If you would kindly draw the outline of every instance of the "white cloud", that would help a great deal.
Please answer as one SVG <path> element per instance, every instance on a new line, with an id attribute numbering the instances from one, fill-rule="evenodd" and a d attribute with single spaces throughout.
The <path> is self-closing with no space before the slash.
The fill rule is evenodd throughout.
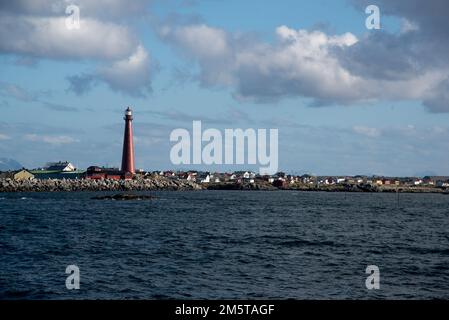
<path id="1" fill-rule="evenodd" d="M 80 29 L 70 29 L 66 27 L 65 7 L 70 3 L 67 1 L 39 0 L 35 1 L 0 2 L 0 53 L 13 54 L 17 55 L 19 59 L 43 59 L 85 61 L 92 61 L 104 64 L 89 72 L 79 75 L 68 77 L 71 90 L 78 94 L 84 93 L 100 80 L 105 82 L 112 88 L 131 95 L 141 95 L 150 90 L 151 84 L 150 62 L 149 54 L 129 27 L 117 22 L 120 13 L 140 16 L 144 14 L 146 5 L 150 1 L 142 0 L 129 2 L 121 0 L 105 1 L 91 1 L 79 0 L 72 3 L 80 6 Z M 88 81 L 77 81 L 80 79 Z"/>
<path id="2" fill-rule="evenodd" d="M 160 33 L 162 37 L 170 37 L 176 41 L 185 49 L 195 56 L 200 56 L 204 58 L 211 57 L 222 57 L 222 56 L 230 53 L 230 49 L 228 43 L 227 35 L 225 31 L 217 28 L 213 28 L 203 24 L 199 25 L 189 25 L 179 28 L 172 29 L 169 27 L 161 28 Z"/>
<path id="3" fill-rule="evenodd" d="M 201 67 L 200 81 L 204 86 L 219 85 L 232 85 L 235 81 L 234 73 L 236 66 L 235 56 L 232 46 L 232 39 L 228 38 L 229 36 L 224 30 L 208 26 L 204 24 L 188 25 L 180 27 L 162 26 L 159 30 L 160 37 L 175 44 L 188 57 L 198 61 Z"/>
<path id="4" fill-rule="evenodd" d="M 130 55 L 139 43 L 126 27 L 107 22 L 103 22 L 90 18 L 86 18 L 81 20 L 79 29 L 68 29 L 65 24 L 65 17 L 44 17 L 1 15 L 0 20 L 0 51 L 8 53 L 13 53 L 23 55 L 29 55 L 34 57 L 56 59 L 113 59 L 122 58 Z"/>
<path id="5" fill-rule="evenodd" d="M 32 134 L 28 134 L 24 136 L 25 140 L 36 142 L 43 142 L 49 144 L 57 145 L 66 144 L 70 144 L 75 143 L 80 141 L 76 139 L 69 136 L 61 135 L 44 135 Z"/>
<path id="6" fill-rule="evenodd" d="M 357 42 L 357 38 L 349 33 L 338 36 L 329 36 L 319 31 L 294 30 L 284 26 L 276 28 L 277 41 L 276 45 L 261 45 L 236 51 L 237 64 L 237 95 L 256 99 L 260 98 L 274 98 L 285 95 L 301 95 L 323 99 L 331 98 L 341 100 L 356 98 L 357 93 L 352 88 L 357 85 L 358 79 L 341 67 L 337 59 L 329 53 L 333 48 L 350 46 Z"/>
<path id="7" fill-rule="evenodd" d="M 129 57 L 125 59 L 117 61 L 108 66 L 99 69 L 97 72 L 98 77 L 107 83 L 113 90 L 117 90 L 127 92 L 127 93 L 139 96 L 145 94 L 142 90 L 144 87 L 147 91 L 151 91 L 150 66 L 150 56 L 142 46 L 138 46 L 135 52 Z"/>
<path id="8" fill-rule="evenodd" d="M 378 61 L 369 61 L 369 52 L 358 52 L 359 47 L 366 45 L 366 38 L 360 39 L 350 33 L 338 35 L 329 35 L 320 31 L 295 30 L 283 25 L 276 29 L 276 41 L 271 43 L 250 39 L 245 35 L 226 32 L 200 23 L 199 25 L 178 25 L 161 27 L 159 33 L 162 39 L 172 44 L 199 64 L 198 78 L 202 86 L 228 87 L 234 90 L 234 96 L 239 99 L 260 102 L 268 102 L 288 97 L 304 97 L 312 99 L 312 105 L 333 104 L 348 104 L 372 102 L 383 100 L 414 100 L 429 101 L 424 105 L 439 111 L 449 111 L 449 106 L 437 104 L 445 99 L 431 100 L 437 93 L 442 99 L 446 97 L 439 85 L 449 77 L 449 66 L 441 68 L 423 68 L 415 72 L 376 67 Z M 366 54 L 360 72 L 353 71 L 354 62 L 345 53 L 355 51 L 357 55 L 354 60 Z M 410 58 L 407 67 L 420 64 Z M 373 76 L 376 70 L 381 70 L 381 76 Z"/>

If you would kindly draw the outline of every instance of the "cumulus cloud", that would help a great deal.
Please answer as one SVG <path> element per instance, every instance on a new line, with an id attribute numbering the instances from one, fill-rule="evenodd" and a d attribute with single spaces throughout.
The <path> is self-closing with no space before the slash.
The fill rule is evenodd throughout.
<path id="1" fill-rule="evenodd" d="M 150 66 L 151 63 L 149 54 L 146 51 L 142 46 L 138 46 L 135 52 L 128 58 L 114 62 L 112 65 L 101 68 L 96 72 L 97 76 L 109 85 L 111 89 L 121 91 L 136 96 L 143 96 L 145 91 L 151 91 Z"/>
<path id="2" fill-rule="evenodd" d="M 65 24 L 65 17 L 38 17 L 28 16 L 20 17 L 2 14 L 0 18 L 0 51 L 6 53 L 11 53 L 42 58 L 57 59 L 113 59 L 125 57 L 131 53 L 133 48 L 137 46 L 137 41 L 126 27 L 86 18 L 81 21 L 82 25 L 79 29 L 68 29 Z"/>
<path id="3" fill-rule="evenodd" d="M 233 50 L 231 45 L 235 43 L 234 39 L 228 38 L 228 33 L 221 29 L 213 28 L 203 24 L 187 25 L 180 27 L 176 27 L 164 26 L 159 29 L 159 33 L 162 38 L 176 45 L 187 57 L 197 60 L 201 67 L 200 80 L 202 84 L 206 86 L 215 85 L 230 85 L 235 81 L 232 72 L 235 64 Z"/>
<path id="4" fill-rule="evenodd" d="M 71 2 L 59 0 L 17 1 L 6 1 L 0 0 L 0 53 L 17 55 L 20 59 L 30 59 L 34 61 L 38 59 L 45 59 L 79 61 L 93 61 L 99 63 L 98 69 L 86 74 L 69 76 L 68 80 L 70 85 L 69 90 L 73 90 L 77 94 L 88 92 L 96 81 L 103 81 L 112 88 L 128 94 L 135 95 L 138 91 L 142 96 L 151 86 L 151 72 L 149 66 L 149 54 L 129 27 L 116 21 L 121 12 L 122 16 L 133 15 L 142 15 L 145 11 L 145 7 L 148 1 L 135 1 L 131 3 L 122 0 L 102 1 L 88 1 L 80 0 Z M 66 27 L 66 18 L 65 9 L 68 4 L 75 4 L 80 6 L 80 29 L 70 29 Z M 115 73 L 106 71 L 119 66 L 119 71 Z M 139 64 L 140 68 L 135 68 L 136 60 Z M 132 88 L 129 83 L 132 78 Z"/>
<path id="5" fill-rule="evenodd" d="M 329 36 L 320 31 L 295 30 L 282 26 L 276 29 L 277 42 L 273 45 L 259 42 L 247 43 L 240 41 L 239 36 L 228 33 L 223 30 L 202 24 L 170 27 L 166 26 L 160 29 L 161 37 L 173 44 L 189 57 L 196 60 L 200 67 L 199 81 L 204 86 L 232 86 L 235 90 L 235 96 L 241 99 L 253 99 L 257 101 L 269 101 L 287 96 L 299 95 L 314 98 L 317 102 L 334 100 L 347 101 L 357 99 L 360 93 L 353 89 L 361 81 L 342 67 L 337 58 L 330 53 L 334 49 L 354 45 L 358 41 L 356 37 L 349 33 L 339 36 Z"/>
<path id="6" fill-rule="evenodd" d="M 134 53 L 128 57 L 99 67 L 90 74 L 85 74 L 75 75 L 67 77 L 70 85 L 68 90 L 72 91 L 78 95 L 82 95 L 91 90 L 98 82 L 102 81 L 108 85 L 112 90 L 121 92 L 130 95 L 138 97 L 144 97 L 146 93 L 151 92 L 151 73 L 154 68 L 149 54 L 142 45 L 139 45 Z"/>
<path id="7" fill-rule="evenodd" d="M 391 1 L 381 0 L 376 3 L 380 8 L 381 14 L 395 16 L 402 20 L 401 32 L 395 35 L 382 32 L 371 32 L 355 46 L 344 52 L 340 55 L 346 67 L 353 73 L 365 77 L 377 79 L 403 79 L 421 77 L 426 74 L 434 74 L 434 78 L 430 81 L 427 89 L 421 91 L 417 98 L 432 112 L 449 112 L 449 95 L 447 94 L 449 74 L 449 64 L 446 56 L 449 51 L 449 21 L 446 16 L 449 11 L 449 2 L 444 0 L 421 1 L 417 0 L 399 0 Z M 369 4 L 369 0 L 351 0 L 352 4 L 360 10 Z M 421 88 L 415 86 L 403 89 L 411 91 Z"/>
<path id="8" fill-rule="evenodd" d="M 375 100 L 379 98 L 394 99 L 411 99 L 422 96 L 445 75 L 438 70 L 432 70 L 412 77 L 390 78 L 386 75 L 379 78 L 364 76 L 351 71 L 337 53 L 347 51 L 358 44 L 359 40 L 351 33 L 331 36 L 319 31 L 296 30 L 283 26 L 276 28 L 276 44 L 259 43 L 244 43 L 237 35 L 229 34 L 222 30 L 204 25 L 193 26 L 163 27 L 160 32 L 161 37 L 172 43 L 190 57 L 196 60 L 200 67 L 199 81 L 205 86 L 232 86 L 235 90 L 235 96 L 242 99 L 251 99 L 263 102 L 290 96 L 301 96 L 313 99 L 315 104 L 351 103 Z"/>
<path id="9" fill-rule="evenodd" d="M 196 61 L 199 67 L 199 72 L 196 78 L 203 87 L 230 87 L 237 99 L 267 102 L 288 97 L 305 97 L 311 99 L 311 105 L 349 104 L 371 102 L 382 100 L 419 100 L 432 112 L 449 112 L 449 100 L 446 93 L 449 70 L 446 54 L 449 50 L 448 32 L 449 24 L 444 12 L 449 12 L 449 2 L 437 0 L 428 2 L 413 0 L 411 6 L 408 1 L 381 1 L 381 13 L 394 14 L 402 19 L 403 25 L 401 32 L 394 34 L 382 31 L 372 31 L 358 37 L 350 33 L 331 35 L 321 31 L 296 30 L 283 25 L 275 30 L 276 39 L 273 43 L 254 40 L 240 33 L 233 33 L 201 23 L 184 24 L 168 23 L 158 29 L 160 37 L 190 59 Z M 435 10 L 439 11 L 437 19 L 433 20 L 432 15 Z M 362 1 L 357 1 L 356 5 L 364 9 Z"/>

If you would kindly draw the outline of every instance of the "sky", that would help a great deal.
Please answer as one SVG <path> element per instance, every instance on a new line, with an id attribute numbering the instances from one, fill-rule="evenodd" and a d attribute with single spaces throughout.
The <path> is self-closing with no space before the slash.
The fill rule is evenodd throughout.
<path id="1" fill-rule="evenodd" d="M 170 132 L 177 128 L 192 130 L 192 121 L 201 119 L 203 128 L 279 129 L 279 171 L 328 175 L 372 174 L 394 176 L 449 175 L 449 19 L 449 2 L 444 0 L 423 1 L 417 0 L 317 0 L 247 1 L 227 0 L 97 0 L 20 0 L 14 1 L 0 0 L 0 158 L 12 158 L 29 168 L 41 167 L 50 161 L 69 160 L 81 169 L 93 165 L 120 167 L 124 123 L 122 114 L 127 106 L 133 106 L 136 167 L 148 170 L 176 169 L 225 170 L 243 169 L 238 166 L 174 165 L 170 160 Z M 367 29 L 365 7 L 376 4 L 380 10 L 381 29 Z M 71 4 L 79 7 L 79 29 L 68 28 L 66 9 Z"/>

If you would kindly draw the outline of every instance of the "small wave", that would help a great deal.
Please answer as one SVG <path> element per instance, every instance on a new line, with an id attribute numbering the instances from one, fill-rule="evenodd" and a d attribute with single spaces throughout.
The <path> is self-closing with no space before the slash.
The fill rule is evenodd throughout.
<path id="1" fill-rule="evenodd" d="M 23 200 L 27 200 L 29 198 L 25 197 L 22 197 L 19 199 Z"/>

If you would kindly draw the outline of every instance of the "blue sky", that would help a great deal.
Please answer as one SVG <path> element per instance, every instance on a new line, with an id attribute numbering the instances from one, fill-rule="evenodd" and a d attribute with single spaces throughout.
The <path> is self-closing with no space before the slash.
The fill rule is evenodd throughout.
<path id="1" fill-rule="evenodd" d="M 449 96 L 449 66 L 445 57 L 449 46 L 447 34 L 434 31 L 445 26 L 445 18 L 438 15 L 442 5 L 449 7 L 444 1 L 430 1 L 424 9 L 421 3 L 377 1 L 381 14 L 381 30 L 366 30 L 365 1 L 336 0 L 306 1 L 156 1 L 135 0 L 131 6 L 126 1 L 114 0 L 105 5 L 103 1 L 66 1 L 48 0 L 11 2 L 0 0 L 0 107 L 3 115 L 0 121 L 0 157 L 13 158 L 29 168 L 43 166 L 47 161 L 69 160 L 82 169 L 90 165 L 120 166 L 123 126 L 122 114 L 126 106 L 131 105 L 135 112 L 136 167 L 150 170 L 180 168 L 171 164 L 169 133 L 176 128 L 191 128 L 193 120 L 202 120 L 204 128 L 275 128 L 279 130 L 279 168 L 290 172 L 340 175 L 353 174 L 416 175 L 431 173 L 449 176 Z M 80 34 L 58 28 L 66 17 L 62 9 L 72 2 L 80 7 Z M 236 167 L 182 166 L 189 169 L 232 170 Z"/>

